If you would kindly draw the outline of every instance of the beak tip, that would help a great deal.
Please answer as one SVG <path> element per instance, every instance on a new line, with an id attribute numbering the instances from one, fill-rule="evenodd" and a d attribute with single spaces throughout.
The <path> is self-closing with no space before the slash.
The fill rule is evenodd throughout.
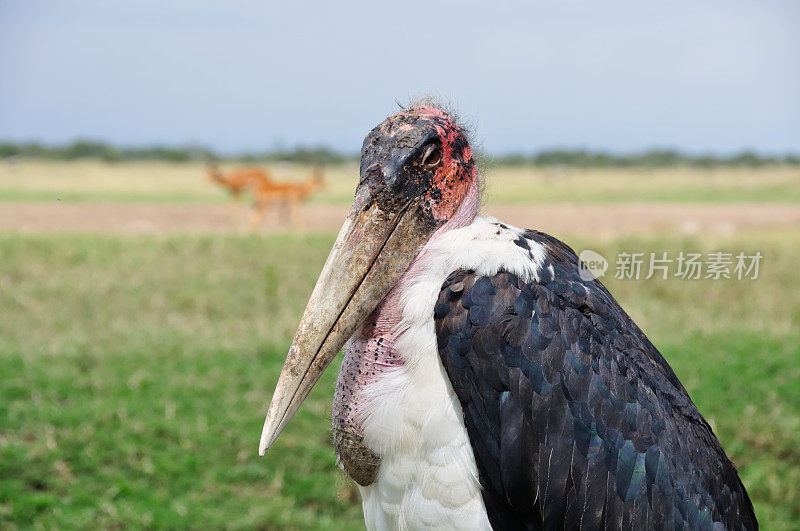
<path id="1" fill-rule="evenodd" d="M 265 425 L 262 431 L 258 450 L 259 456 L 264 456 L 267 450 L 271 447 L 274 442 L 275 438 L 271 432 L 274 431 L 268 428 L 270 428 L 265 421 Z"/>
<path id="2" fill-rule="evenodd" d="M 264 456 L 266 452 L 271 446 L 274 441 L 273 441 L 268 438 L 266 433 L 263 433 L 259 445 L 259 451 L 258 449 L 259 456 Z"/>

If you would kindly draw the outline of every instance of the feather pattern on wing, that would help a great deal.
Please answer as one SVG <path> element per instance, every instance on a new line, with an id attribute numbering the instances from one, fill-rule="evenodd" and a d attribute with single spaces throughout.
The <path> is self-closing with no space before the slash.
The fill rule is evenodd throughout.
<path id="1" fill-rule="evenodd" d="M 520 247 L 542 246 L 547 253 L 537 279 L 525 279 L 504 270 L 485 276 L 469 270 L 456 270 L 445 281 L 434 310 L 439 356 L 462 407 L 465 424 L 477 465 L 486 510 L 494 528 L 664 529 L 754 529 L 758 527 L 749 499 L 735 468 L 666 361 L 598 280 L 584 281 L 578 274 L 578 258 L 568 246 L 545 234 L 527 230 L 513 243 Z"/>

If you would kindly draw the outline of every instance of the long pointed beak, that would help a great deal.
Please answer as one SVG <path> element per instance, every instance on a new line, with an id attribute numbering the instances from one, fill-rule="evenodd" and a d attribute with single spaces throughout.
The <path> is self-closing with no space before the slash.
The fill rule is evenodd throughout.
<path id="1" fill-rule="evenodd" d="M 379 206 L 380 201 L 357 200 L 338 235 L 310 298 L 289 351 L 268 410 L 259 445 L 259 454 L 263 455 L 277 438 L 343 345 L 382 300 L 412 262 L 419 250 L 436 228 L 432 221 L 421 213 L 418 202 L 412 201 L 388 208 Z"/>

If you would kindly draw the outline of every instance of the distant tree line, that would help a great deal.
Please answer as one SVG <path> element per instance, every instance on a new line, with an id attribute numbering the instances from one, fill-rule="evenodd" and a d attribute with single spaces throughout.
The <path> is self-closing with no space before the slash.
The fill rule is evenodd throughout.
<path id="1" fill-rule="evenodd" d="M 326 148 L 297 148 L 289 150 L 279 149 L 255 153 L 246 153 L 234 155 L 225 155 L 216 153 L 212 150 L 201 146 L 188 146 L 174 147 L 158 146 L 136 147 L 120 147 L 96 141 L 79 140 L 69 144 L 58 146 L 45 145 L 34 142 L 24 143 L 0 142 L 0 158 L 9 158 L 13 157 L 52 160 L 96 159 L 109 162 L 144 161 L 191 162 L 205 162 L 213 160 L 231 161 L 249 163 L 285 161 L 326 164 L 334 164 L 358 159 L 354 156 L 341 154 Z"/>
<path id="2" fill-rule="evenodd" d="M 282 161 L 305 163 L 332 164 L 358 161 L 358 154 L 343 154 L 324 147 L 284 149 L 229 155 L 220 154 L 201 146 L 166 147 L 162 146 L 136 147 L 120 147 L 96 141 L 79 140 L 65 145 L 53 146 L 32 142 L 26 143 L 0 142 L 0 158 L 31 158 L 49 160 L 71 160 L 90 158 L 110 162 L 141 161 L 196 162 L 219 160 L 253 164 Z M 672 150 L 652 150 L 631 154 L 615 154 L 596 151 L 559 149 L 542 151 L 534 154 L 515 154 L 485 157 L 489 165 L 536 166 L 615 167 L 659 167 L 682 166 L 706 167 L 721 166 L 740 166 L 753 167 L 771 165 L 800 165 L 800 154 L 770 156 L 747 151 L 727 156 L 711 155 L 691 155 Z"/>
<path id="3" fill-rule="evenodd" d="M 684 166 L 703 167 L 726 166 L 739 166 L 754 167 L 772 165 L 800 165 L 800 154 L 789 154 L 781 156 L 770 156 L 747 151 L 725 156 L 705 154 L 701 155 L 691 155 L 672 150 L 651 150 L 643 152 L 623 155 L 583 150 L 549 150 L 530 155 L 508 155 L 492 159 L 489 163 L 516 166 L 530 165 L 537 166 L 550 166 L 559 165 L 581 167 L 663 167 Z"/>

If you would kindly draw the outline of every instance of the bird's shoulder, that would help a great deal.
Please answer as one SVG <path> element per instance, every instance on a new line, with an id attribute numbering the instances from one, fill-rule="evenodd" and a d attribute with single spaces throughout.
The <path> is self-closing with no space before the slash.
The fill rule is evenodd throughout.
<path id="1" fill-rule="evenodd" d="M 468 238 L 459 235 L 450 242 L 449 256 L 467 255 L 478 260 L 456 260 L 450 266 L 451 271 L 441 287 L 439 303 L 443 303 L 450 285 L 468 286 L 464 293 L 472 305 L 464 309 L 477 313 L 490 311 L 496 320 L 505 320 L 507 316 L 517 316 L 517 306 L 525 303 L 542 305 L 538 312 L 531 312 L 532 318 L 540 323 L 557 326 L 565 333 L 575 333 L 579 337 L 589 331 L 602 335 L 618 353 L 624 354 L 624 360 L 667 383 L 671 398 L 675 400 L 688 396 L 676 375 L 661 354 L 615 299 L 598 278 L 582 276 L 580 258 L 570 246 L 555 237 L 540 231 L 515 227 L 490 217 L 478 218 L 467 230 Z M 490 309 L 474 302 L 475 296 L 486 300 Z M 499 303 L 513 300 L 517 304 L 504 307 Z M 437 308 L 436 312 L 449 311 L 445 308 Z M 556 318 L 566 319 L 560 323 L 554 322 Z M 619 355 L 609 361 L 620 361 Z M 569 319 L 582 315 L 585 319 Z"/>

